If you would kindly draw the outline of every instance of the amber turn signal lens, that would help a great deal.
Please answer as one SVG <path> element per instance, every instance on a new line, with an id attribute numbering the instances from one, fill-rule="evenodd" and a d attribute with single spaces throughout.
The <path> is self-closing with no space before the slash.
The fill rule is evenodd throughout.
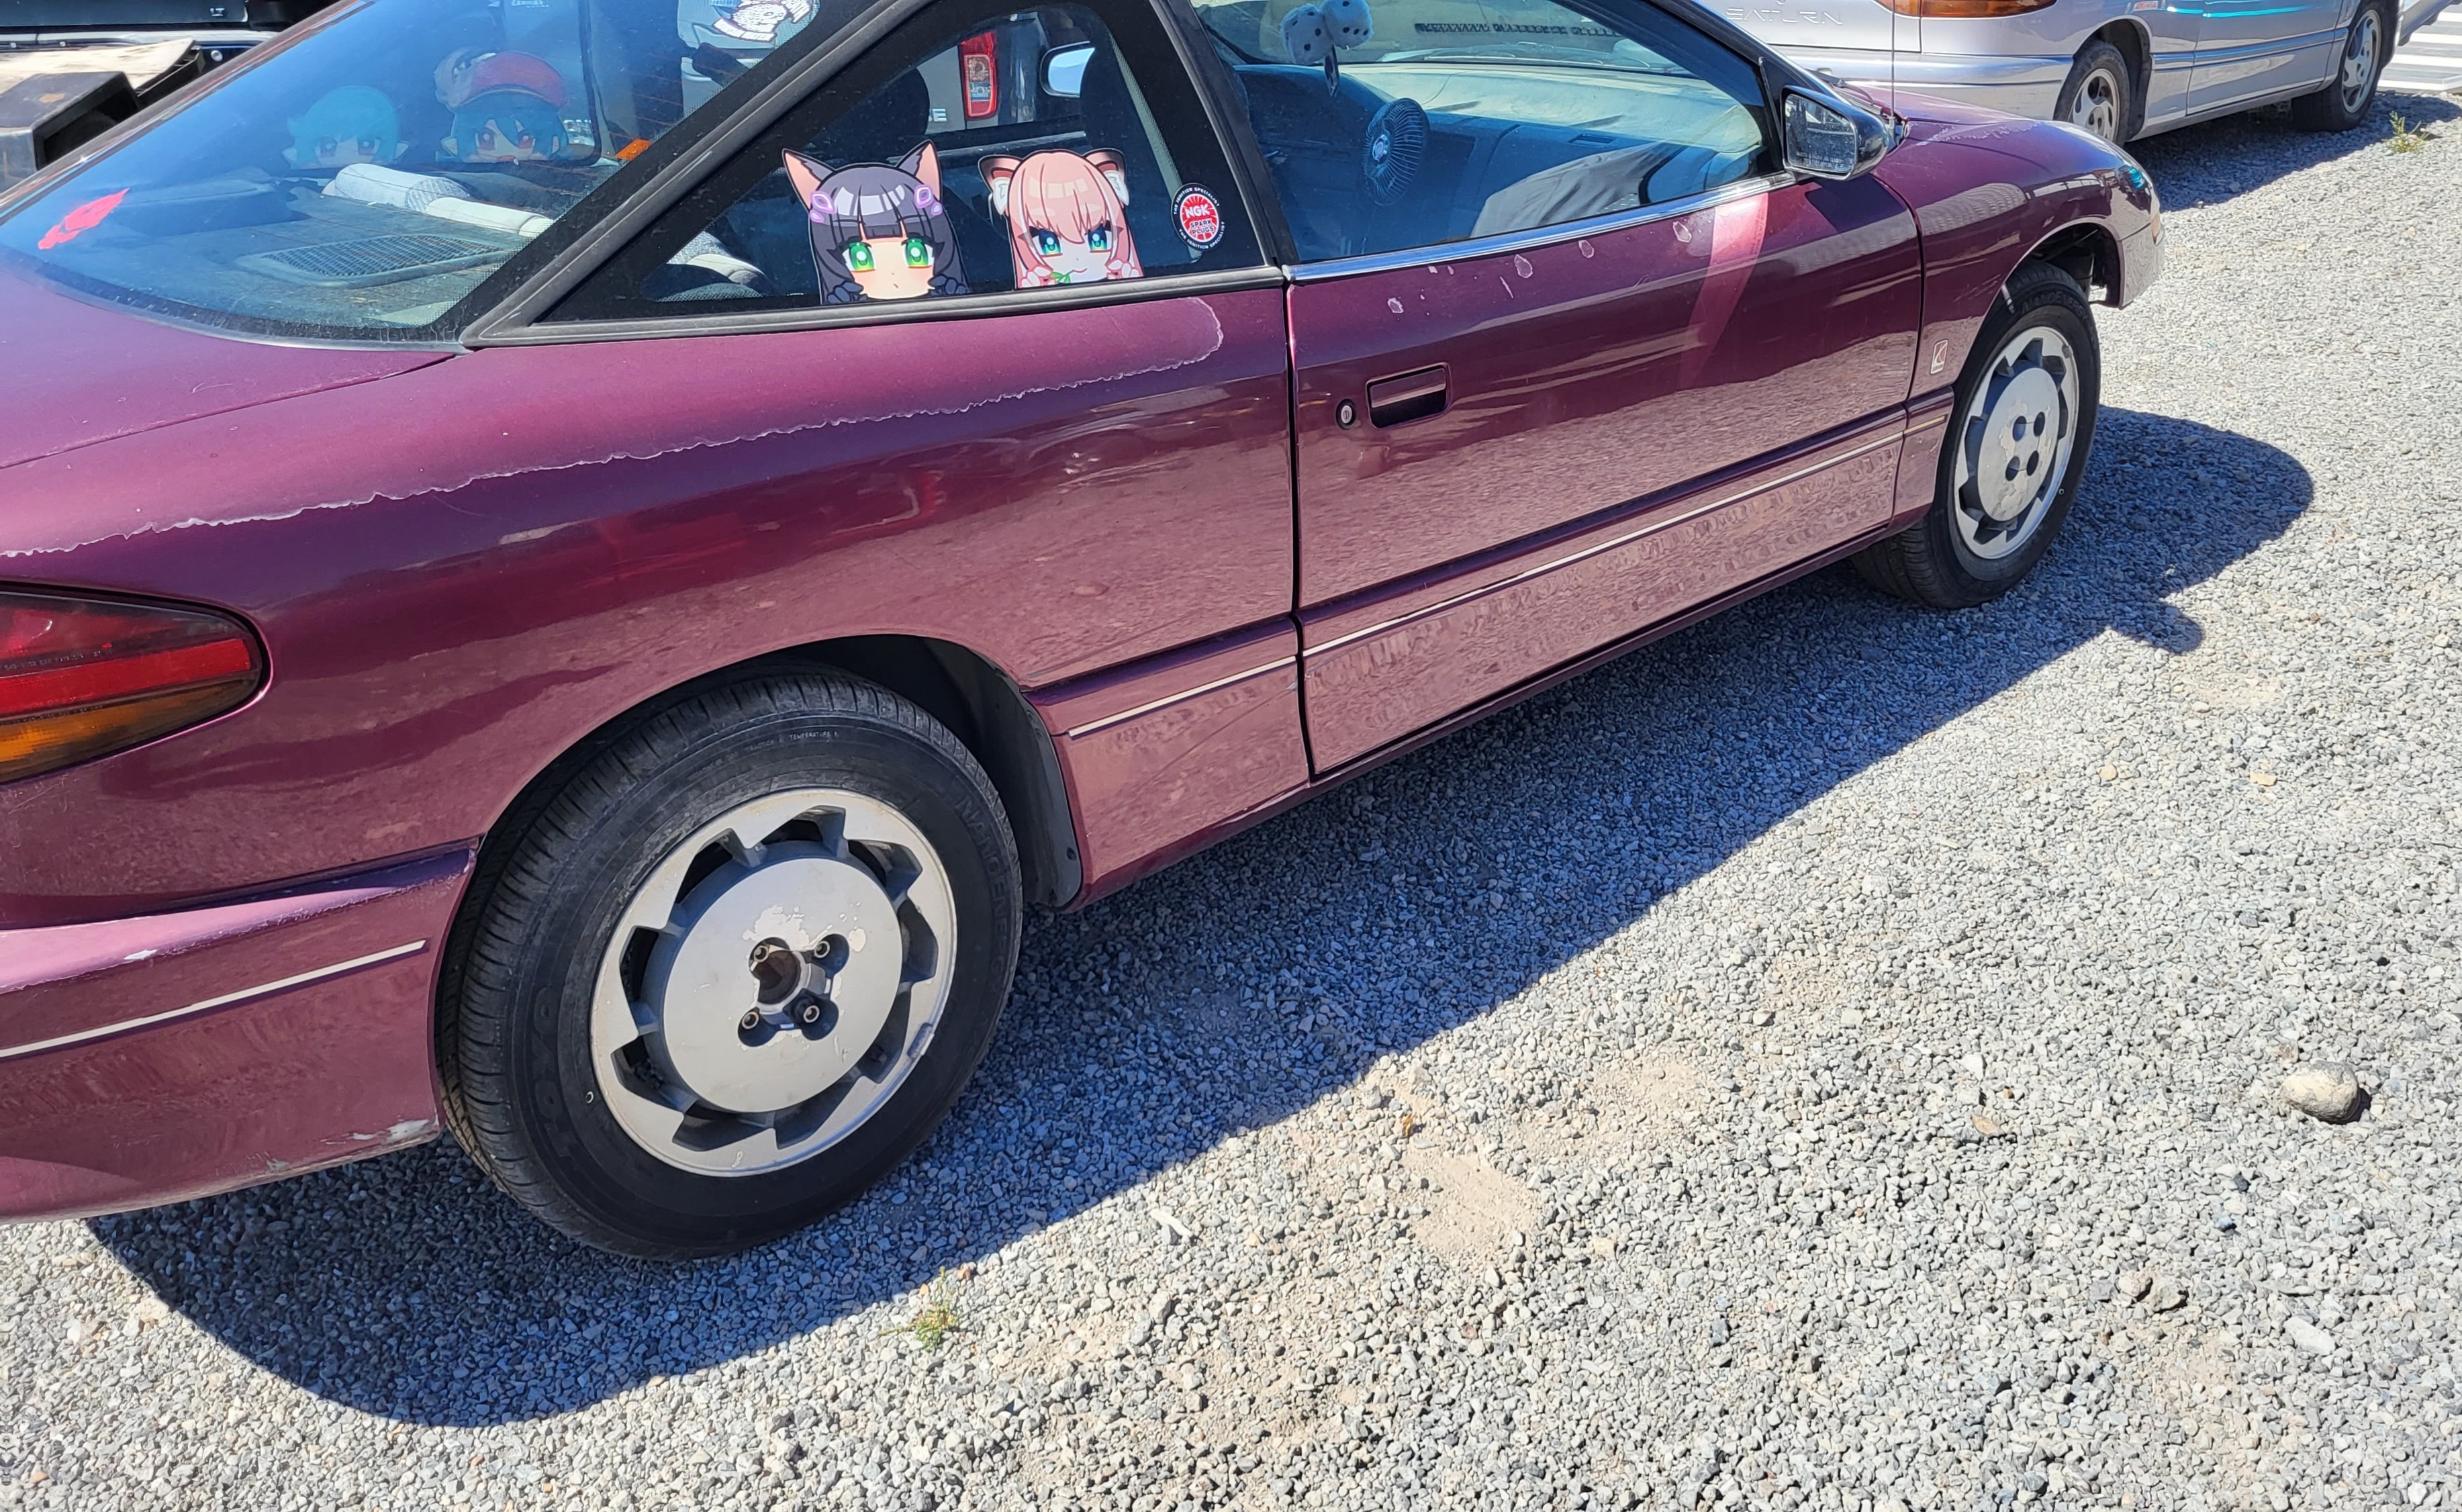
<path id="1" fill-rule="evenodd" d="M 2004 17 L 2028 13 L 2049 8 L 2055 0 L 1884 0 L 1890 8 L 1903 14 L 1944 19 L 1976 19 Z"/>
<path id="2" fill-rule="evenodd" d="M 219 715 L 247 702 L 263 680 L 263 664 L 254 637 L 236 618 L 199 609 L 0 590 L 0 782 L 19 779 L 135 745 Z"/>

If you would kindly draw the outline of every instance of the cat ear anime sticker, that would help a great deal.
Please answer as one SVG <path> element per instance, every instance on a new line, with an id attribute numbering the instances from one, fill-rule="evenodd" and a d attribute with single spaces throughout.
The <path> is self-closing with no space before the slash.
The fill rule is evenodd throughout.
<path id="1" fill-rule="evenodd" d="M 1110 148 L 1081 153 L 1048 149 L 1026 157 L 985 157 L 980 164 L 994 213 L 1004 218 L 1016 271 L 1015 286 L 1024 289 L 1140 278 L 1143 270 L 1125 217 L 1129 192 L 1124 158 Z"/>
<path id="2" fill-rule="evenodd" d="M 869 301 L 896 301 L 969 292 L 948 212 L 940 198 L 941 179 L 936 148 L 927 140 L 894 164 L 857 163 L 836 168 L 789 150 L 784 160 L 797 201 L 806 207 L 822 302 L 831 305 Z"/>

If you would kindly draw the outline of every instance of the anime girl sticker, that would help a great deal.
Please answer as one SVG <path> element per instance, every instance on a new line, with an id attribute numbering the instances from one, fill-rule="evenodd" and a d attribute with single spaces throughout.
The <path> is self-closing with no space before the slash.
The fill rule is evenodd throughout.
<path id="1" fill-rule="evenodd" d="M 797 201 L 806 207 L 813 254 L 825 305 L 968 293 L 948 212 L 940 198 L 940 174 L 935 146 L 927 140 L 895 164 L 858 163 L 837 169 L 789 150 L 784 157 Z"/>
<path id="2" fill-rule="evenodd" d="M 712 29 L 726 37 L 768 46 L 780 40 L 780 28 L 799 25 L 814 13 L 813 0 L 733 0 L 732 5 L 722 5 Z"/>
<path id="3" fill-rule="evenodd" d="M 1056 150 L 1038 152 L 1026 158 L 987 157 L 980 162 L 993 210 L 1006 219 L 1019 289 L 1140 278 L 1143 270 L 1125 217 L 1128 189 L 1124 159 L 1116 150 L 1097 149 L 1081 154 Z"/>

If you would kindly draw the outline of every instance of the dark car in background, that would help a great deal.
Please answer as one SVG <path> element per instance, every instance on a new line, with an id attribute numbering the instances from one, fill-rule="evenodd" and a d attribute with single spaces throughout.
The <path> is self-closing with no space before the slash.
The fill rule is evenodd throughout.
<path id="1" fill-rule="evenodd" d="M 332 0 L 0 0 L 0 189 L 25 178 L 41 166 L 327 5 Z"/>

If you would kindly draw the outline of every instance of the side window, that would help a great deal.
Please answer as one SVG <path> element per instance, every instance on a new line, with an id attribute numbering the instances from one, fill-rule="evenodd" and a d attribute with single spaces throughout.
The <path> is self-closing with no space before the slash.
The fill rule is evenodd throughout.
<path id="1" fill-rule="evenodd" d="M 925 11 L 837 75 L 715 173 L 558 306 L 551 319 L 627 318 L 647 315 L 893 303 L 1251 267 L 1261 260 L 1253 232 L 1238 207 L 1226 161 L 1158 21 L 1144 0 L 992 11 L 986 0 L 956 0 Z"/>
<path id="2" fill-rule="evenodd" d="M 1682 199 L 1764 171 L 1767 112 L 1755 70 L 1704 34 L 1647 4 L 1576 6 L 1539 0 L 1199 0 L 1196 6 L 1236 82 L 1304 261 L 1413 248 L 1545 227 Z"/>

